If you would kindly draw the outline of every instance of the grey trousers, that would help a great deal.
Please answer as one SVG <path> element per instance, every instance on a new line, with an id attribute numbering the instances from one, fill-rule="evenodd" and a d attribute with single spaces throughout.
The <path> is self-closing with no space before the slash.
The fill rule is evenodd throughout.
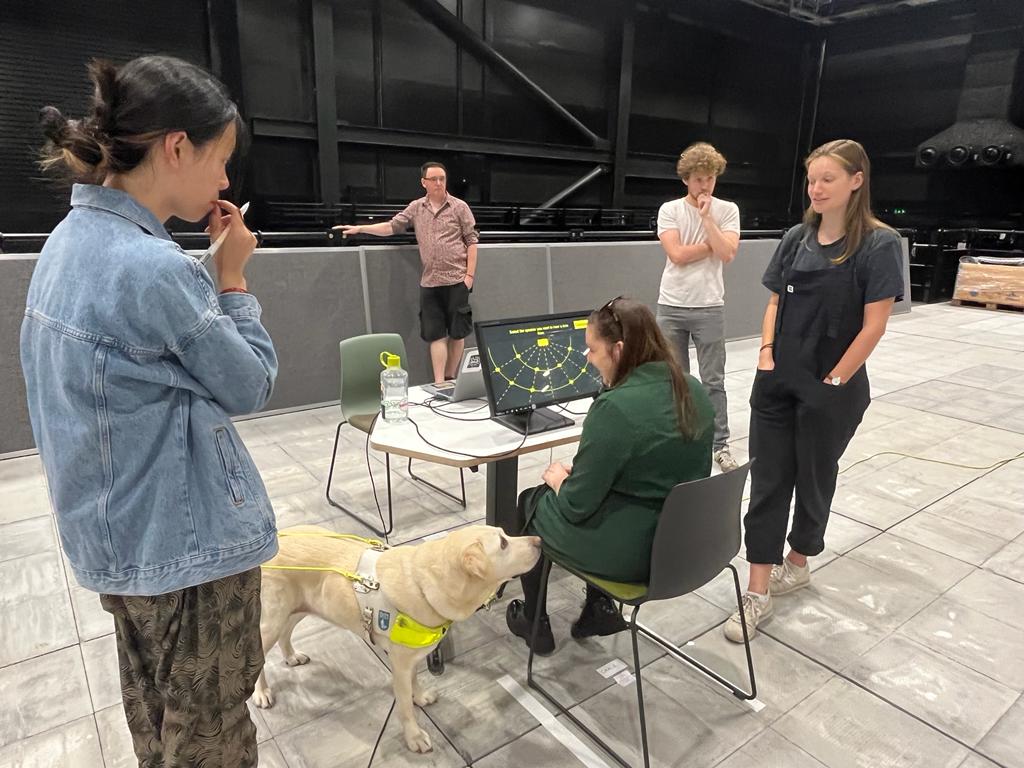
<path id="1" fill-rule="evenodd" d="M 696 349 L 700 378 L 707 391 L 715 413 L 714 452 L 726 448 L 730 435 L 728 423 L 727 400 L 724 384 L 726 353 L 725 349 L 724 306 L 688 308 L 657 304 L 657 323 L 670 344 L 675 350 L 685 372 L 689 373 L 689 344 L 692 337 Z"/>

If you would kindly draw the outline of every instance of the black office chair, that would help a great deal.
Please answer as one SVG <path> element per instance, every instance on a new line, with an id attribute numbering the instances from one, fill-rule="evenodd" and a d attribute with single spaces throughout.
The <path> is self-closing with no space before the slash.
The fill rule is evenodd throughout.
<path id="1" fill-rule="evenodd" d="M 631 633 L 644 765 L 649 768 L 650 764 L 637 634 L 644 635 L 678 659 L 693 666 L 744 701 L 756 698 L 756 685 L 738 573 L 731 562 L 740 547 L 740 506 L 751 461 L 733 471 L 678 485 L 672 489 L 662 508 L 652 546 L 650 578 L 648 583 L 621 583 L 598 578 L 562 564 L 546 550 L 544 550 L 539 604 L 544 605 L 551 565 L 555 562 L 621 604 L 633 606 L 627 623 Z M 732 572 L 743 632 L 751 691 L 744 691 L 636 620 L 640 607 L 649 601 L 669 599 L 685 595 L 713 580 L 726 568 Z M 528 685 L 537 691 L 625 768 L 631 768 L 625 760 L 537 682 L 533 676 L 534 651 L 542 612 L 537 611 L 534 618 L 527 674 Z"/>

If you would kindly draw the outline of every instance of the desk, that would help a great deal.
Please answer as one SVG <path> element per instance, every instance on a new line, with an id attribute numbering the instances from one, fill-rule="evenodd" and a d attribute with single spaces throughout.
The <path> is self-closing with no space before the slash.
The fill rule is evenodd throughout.
<path id="1" fill-rule="evenodd" d="M 431 395 L 418 386 L 409 390 L 409 423 L 393 424 L 377 419 L 370 436 L 370 446 L 376 450 L 439 464 L 463 468 L 489 464 L 486 479 L 486 524 L 500 526 L 511 535 L 520 535 L 515 527 L 518 486 L 518 456 L 580 441 L 583 419 L 593 400 L 588 398 L 567 404 L 571 411 L 558 410 L 576 422 L 573 426 L 528 436 L 524 442 L 523 436 L 491 420 L 485 401 L 476 399 L 455 403 L 432 401 L 428 407 Z"/>

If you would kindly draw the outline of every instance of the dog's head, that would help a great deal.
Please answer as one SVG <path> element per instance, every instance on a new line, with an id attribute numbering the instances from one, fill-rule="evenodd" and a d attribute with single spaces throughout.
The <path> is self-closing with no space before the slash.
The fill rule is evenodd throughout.
<path id="1" fill-rule="evenodd" d="M 529 571 L 539 560 L 541 539 L 535 536 L 509 536 L 499 527 L 477 525 L 454 530 L 448 536 L 448 544 L 457 554 L 460 567 L 471 577 L 497 584 Z"/>

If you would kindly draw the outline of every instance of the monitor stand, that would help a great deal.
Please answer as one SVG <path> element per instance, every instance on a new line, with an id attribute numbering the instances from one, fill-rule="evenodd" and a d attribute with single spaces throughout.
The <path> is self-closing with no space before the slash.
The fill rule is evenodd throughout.
<path id="1" fill-rule="evenodd" d="M 528 412 L 508 414 L 492 417 L 493 420 L 521 434 L 530 435 L 575 425 L 574 420 L 545 407 L 536 409 Z"/>

